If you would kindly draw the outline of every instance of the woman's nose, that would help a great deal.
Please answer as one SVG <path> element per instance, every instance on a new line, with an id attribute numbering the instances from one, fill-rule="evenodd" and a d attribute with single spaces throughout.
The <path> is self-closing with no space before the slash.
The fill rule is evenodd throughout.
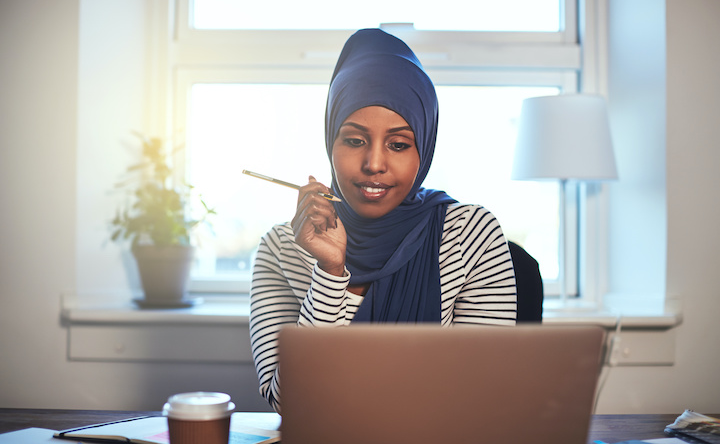
<path id="1" fill-rule="evenodd" d="M 383 145 L 380 143 L 373 143 L 368 145 L 365 156 L 363 167 L 363 171 L 369 174 L 376 174 L 385 172 L 387 167 L 386 162 L 386 152 Z"/>

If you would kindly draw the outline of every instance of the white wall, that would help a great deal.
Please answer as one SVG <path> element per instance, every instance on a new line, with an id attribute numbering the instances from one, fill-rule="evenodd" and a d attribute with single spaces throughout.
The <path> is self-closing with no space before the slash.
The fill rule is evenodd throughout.
<path id="1" fill-rule="evenodd" d="M 611 285 L 615 291 L 657 291 L 659 283 L 664 285 L 668 296 L 682 299 L 684 320 L 676 330 L 676 359 L 674 367 L 619 367 L 612 370 L 598 408 L 599 413 L 675 413 L 687 408 L 709 413 L 720 413 L 720 353 L 717 344 L 720 333 L 720 291 L 717 284 L 717 252 L 720 248 L 720 172 L 720 143 L 715 133 L 720 121 L 720 53 L 715 47 L 720 38 L 720 2 L 713 0 L 614 0 L 610 2 L 610 68 L 609 85 L 611 117 L 618 131 L 620 182 L 611 189 L 612 209 L 610 233 L 614 240 L 610 246 Z M 660 194 L 664 167 L 667 192 L 664 203 Z M 661 15 L 666 20 L 664 36 L 658 33 L 658 19 Z M 654 282 L 652 277 L 665 272 L 666 278 L 663 283 Z M 667 221 L 657 210 L 667 207 Z M 657 246 L 667 243 L 667 251 L 658 251 Z M 635 167 L 631 175 L 624 168 L 630 165 Z M 667 270 L 659 270 L 665 261 Z"/>
<path id="2" fill-rule="evenodd" d="M 0 2 L 0 268 L 0 407 L 119 409 L 157 409 L 166 395 L 187 389 L 223 390 L 231 394 L 242 410 L 267 408 L 256 392 L 257 382 L 252 366 L 225 365 L 67 362 L 66 331 L 60 323 L 59 298 L 60 292 L 125 285 L 126 279 L 121 271 L 111 282 L 94 280 L 93 266 L 118 265 L 117 247 L 103 245 L 105 210 L 87 204 L 87 196 L 104 194 L 129 155 L 125 136 L 147 121 L 143 109 L 144 73 L 140 34 L 145 0 L 4 0 Z M 720 334 L 720 305 L 714 259 L 720 245 L 718 192 L 720 188 L 720 149 L 712 131 L 720 124 L 720 59 L 714 43 L 720 40 L 720 2 L 713 0 L 613 0 L 609 5 L 618 9 L 620 4 L 666 5 L 667 131 L 653 112 L 638 136 L 628 135 L 624 142 L 648 151 L 665 147 L 667 197 L 666 259 L 650 258 L 654 271 L 667 261 L 666 282 L 652 284 L 684 299 L 685 320 L 677 330 L 677 353 L 675 366 L 616 368 L 610 375 L 600 406 L 600 412 L 680 412 L 684 407 L 712 413 L 720 412 L 720 354 L 715 343 Z M 617 73 L 610 86 L 611 106 L 617 112 L 622 94 L 633 94 L 632 81 Z M 637 119 L 662 97 L 627 98 L 633 111 L 628 118 Z M 655 163 L 649 176 L 636 178 L 638 188 L 662 180 Z M 642 245 L 663 234 L 661 226 L 652 226 L 652 236 L 639 233 Z M 626 245 L 613 242 L 610 257 L 619 261 Z M 663 94 L 654 77 L 644 90 L 649 94 Z M 630 281 L 631 275 L 611 275 L 613 286 Z M 648 76 L 659 56 L 641 67 Z M 644 257 L 636 251 L 632 257 L 639 261 Z M 636 263 L 622 263 L 632 271 Z M 632 225 L 638 232 L 647 228 Z M 622 61 L 629 67 L 632 58 Z"/>
<path id="3" fill-rule="evenodd" d="M 122 247 L 109 241 L 108 222 L 126 198 L 123 193 L 111 191 L 127 166 L 139 159 L 140 146 L 130 131 L 145 132 L 147 94 L 145 60 L 146 43 L 145 28 L 145 0 L 113 1 L 107 0 L 95 1 L 80 0 L 78 96 L 77 120 L 78 136 L 76 153 L 77 169 L 77 262 L 75 290 L 90 296 L 128 288 L 128 277 L 122 262 Z"/>
<path id="4" fill-rule="evenodd" d="M 59 381 L 64 385 L 73 385 L 71 373 L 65 364 L 65 337 L 60 326 L 58 294 L 75 286 L 75 176 L 78 52 L 78 0 L 45 1 L 0 1 L 0 212 L 0 406 L 39 406 L 47 402 L 58 406 L 60 400 L 54 394 Z"/>
<path id="5" fill-rule="evenodd" d="M 668 4 L 667 141 L 668 258 L 667 281 L 667 294 L 678 294 L 684 297 L 684 321 L 678 335 L 677 353 L 678 363 L 673 384 L 667 391 L 668 398 L 693 405 L 699 410 L 720 412 L 720 349 L 717 344 L 720 337 L 720 292 L 718 271 L 720 243 L 720 143 L 717 132 L 720 125 L 720 55 L 716 45 L 720 40 L 720 2 L 713 0 L 669 0 Z"/>
<path id="6" fill-rule="evenodd" d="M 257 378 L 251 365 L 222 364 L 71 362 L 67 360 L 67 330 L 60 324 L 60 294 L 78 291 L 89 294 L 120 288 L 128 292 L 128 279 L 123 269 L 119 247 L 105 242 L 109 233 L 105 224 L 112 216 L 115 206 L 108 192 L 134 153 L 130 130 L 146 131 L 146 55 L 144 51 L 146 0 L 2 0 L 0 8 L 0 232 L 0 407 L 158 410 L 169 394 L 194 390 L 214 390 L 228 392 L 241 410 L 269 409 L 257 392 Z M 98 279 L 98 270 L 110 267 L 116 271 Z"/>

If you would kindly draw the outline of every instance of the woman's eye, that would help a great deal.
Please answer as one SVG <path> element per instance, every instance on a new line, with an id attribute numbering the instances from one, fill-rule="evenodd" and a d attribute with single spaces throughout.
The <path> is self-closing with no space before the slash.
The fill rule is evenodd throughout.
<path id="1" fill-rule="evenodd" d="M 401 142 L 392 142 L 390 143 L 389 144 L 389 148 L 394 151 L 402 151 L 410 147 L 410 144 L 405 143 Z"/>
<path id="2" fill-rule="evenodd" d="M 364 141 L 362 139 L 356 138 L 345 138 L 345 142 L 348 146 L 355 147 L 359 147 L 363 145 L 364 145 Z"/>

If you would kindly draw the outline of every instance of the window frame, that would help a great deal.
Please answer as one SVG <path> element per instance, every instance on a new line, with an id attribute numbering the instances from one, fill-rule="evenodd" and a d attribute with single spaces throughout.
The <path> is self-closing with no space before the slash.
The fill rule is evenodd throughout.
<path id="1" fill-rule="evenodd" d="M 602 36 L 605 0 L 561 0 L 565 26 L 557 33 L 533 32 L 450 32 L 395 29 L 391 31 L 412 46 L 436 84 L 506 85 L 556 86 L 566 91 L 602 92 Z M 167 46 L 155 45 L 160 64 L 164 63 L 167 71 L 164 127 L 167 133 L 176 134 L 185 124 L 188 97 L 193 83 L 260 82 L 265 83 L 282 76 L 282 83 L 327 83 L 342 44 L 355 31 L 267 31 L 199 30 L 189 27 L 189 16 L 192 0 L 175 0 L 168 3 L 167 9 L 154 12 L 156 18 L 167 18 L 166 26 L 157 26 L 169 38 Z M 567 190 L 566 219 L 567 236 L 565 272 L 567 292 L 587 304 L 596 304 L 602 291 L 604 243 L 604 225 L 606 194 L 602 186 L 570 185 Z M 190 291 L 208 293 L 248 293 L 251 282 L 219 278 L 212 280 L 192 280 Z M 559 295 L 559 282 L 545 281 L 546 296 Z M 179 152 L 174 159 L 183 174 L 185 162 L 184 153 Z M 164 80 L 156 76 L 158 84 Z"/>
<path id="2" fill-rule="evenodd" d="M 230 40 L 243 45 L 257 45 L 259 41 L 271 46 L 290 47 L 299 46 L 305 48 L 309 42 L 340 39 L 344 42 L 353 30 L 229 30 L 225 29 L 213 30 L 200 30 L 192 27 L 190 12 L 193 8 L 194 0 L 175 0 L 175 38 L 179 41 L 206 43 L 224 43 Z M 519 43 L 523 42 L 540 43 L 562 43 L 571 44 L 577 42 L 578 28 L 578 0 L 557 0 L 560 2 L 561 28 L 558 32 L 511 32 L 451 31 L 414 31 L 421 34 L 408 41 L 405 36 L 401 37 L 410 46 L 428 44 L 454 44 L 473 45 L 487 43 Z M 394 32 L 399 32 L 409 24 L 392 24 Z M 291 34 L 294 39 L 288 39 Z"/>

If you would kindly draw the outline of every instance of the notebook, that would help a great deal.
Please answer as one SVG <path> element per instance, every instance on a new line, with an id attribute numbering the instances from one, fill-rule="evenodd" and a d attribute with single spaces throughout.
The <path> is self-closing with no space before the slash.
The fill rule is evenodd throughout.
<path id="1" fill-rule="evenodd" d="M 358 444 L 405 443 L 420 444 L 459 443 L 586 444 L 596 385 L 600 372 L 605 330 L 595 326 L 541 326 L 442 328 L 438 326 L 396 325 L 365 325 L 342 328 L 285 328 L 280 332 L 279 347 L 282 418 L 281 432 L 283 444 Z"/>

